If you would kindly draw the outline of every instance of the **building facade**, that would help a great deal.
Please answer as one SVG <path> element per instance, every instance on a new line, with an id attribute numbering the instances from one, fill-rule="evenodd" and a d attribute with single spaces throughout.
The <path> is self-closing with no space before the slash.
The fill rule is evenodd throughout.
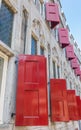
<path id="1" fill-rule="evenodd" d="M 56 121 L 52 122 L 51 120 L 50 99 L 50 79 L 65 79 L 66 81 L 67 90 L 75 90 L 75 92 L 76 96 L 80 96 L 81 98 L 81 76 L 80 71 L 77 70 L 77 68 L 80 69 L 81 63 L 81 52 L 70 31 L 69 27 L 66 23 L 66 19 L 63 11 L 62 10 L 62 6 L 59 0 L 6 0 L 0 0 L 0 130 L 31 130 L 35 129 L 44 130 L 42 129 L 49 130 L 80 130 L 80 119 L 76 120 L 62 121 Z M 19 56 L 20 54 L 25 55 L 38 55 L 46 57 L 47 73 L 47 87 L 48 93 L 47 91 L 48 99 L 48 125 L 46 126 L 40 126 L 42 125 L 36 126 L 15 126 L 16 110 L 17 85 L 18 79 L 18 72 Z M 76 56 L 78 67 L 74 66 L 72 66 L 71 62 L 73 57 L 73 60 Z M 69 43 L 72 47 L 71 54 L 70 53 L 70 49 L 68 52 L 68 49 Z M 56 15 L 54 19 L 51 18 L 54 13 Z M 51 9 L 53 5 L 54 9 Z M 63 36 L 64 40 L 61 38 Z M 64 33 L 61 32 L 64 31 Z"/>

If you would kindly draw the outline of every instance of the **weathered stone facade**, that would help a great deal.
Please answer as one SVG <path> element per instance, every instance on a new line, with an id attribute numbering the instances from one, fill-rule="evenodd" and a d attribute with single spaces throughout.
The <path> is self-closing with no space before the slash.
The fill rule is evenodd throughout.
<path id="1" fill-rule="evenodd" d="M 31 54 L 31 36 L 33 36 L 37 42 L 37 54 L 40 55 L 40 48 L 41 46 L 44 50 L 44 54 L 47 59 L 47 72 L 48 78 L 47 76 L 48 81 L 46 82 L 49 82 L 49 54 L 50 56 L 50 78 L 53 78 L 53 66 L 52 62 L 55 62 L 56 70 L 56 78 L 58 78 L 57 66 L 59 66 L 60 79 L 61 78 L 62 78 L 66 79 L 67 83 L 67 89 L 75 89 L 77 95 L 81 96 L 81 82 L 79 77 L 74 74 L 74 70 L 71 68 L 70 63 L 66 58 L 65 49 L 62 49 L 59 44 L 58 37 L 57 28 L 62 27 L 64 27 L 68 29 L 69 33 L 69 39 L 74 48 L 75 54 L 76 54 L 78 58 L 79 64 L 81 64 L 81 54 L 80 50 L 79 50 L 76 42 L 74 42 L 74 38 L 70 32 L 68 25 L 66 25 L 66 19 L 64 15 L 64 12 L 60 11 L 62 10 L 61 4 L 59 0 L 54 0 L 54 1 L 54 2 L 58 3 L 59 9 L 60 21 L 61 21 L 59 25 L 53 30 L 51 30 L 49 25 L 47 21 L 46 23 L 45 16 L 45 0 L 36 0 L 38 1 L 37 5 L 35 4 L 34 0 L 3 0 L 6 4 L 13 12 L 14 13 L 13 26 L 12 34 L 11 47 L 9 47 L 2 41 L 0 41 L 0 57 L 4 57 L 5 64 L 6 72 L 3 78 L 5 82 L 3 92 L 1 89 L 3 98 L 0 104 L 0 106 L 2 102 L 2 106 L 3 106 L 1 110 L 2 116 L 0 119 L 0 130 L 35 130 L 33 129 L 42 130 L 80 130 L 79 125 L 80 127 L 80 121 L 70 121 L 65 123 L 65 122 L 58 123 L 58 122 L 51 123 L 50 118 L 49 116 L 49 126 L 45 127 L 44 126 L 40 127 L 41 126 L 31 127 L 15 127 L 14 123 L 15 121 L 15 116 L 13 116 L 13 113 L 16 113 L 15 108 L 16 99 L 17 81 L 18 55 L 23 53 L 27 54 Z M 27 14 L 26 34 L 25 43 L 25 51 L 24 49 L 24 45 L 22 39 L 22 29 L 23 11 L 25 10 Z M 0 2 L 0 6 L 1 8 L 2 0 Z M 43 4 L 41 9 L 41 7 L 40 2 L 42 5 Z M 70 82 L 71 84 L 73 86 L 70 86 Z M 53 0 L 48 0 L 49 1 L 53 1 Z"/>

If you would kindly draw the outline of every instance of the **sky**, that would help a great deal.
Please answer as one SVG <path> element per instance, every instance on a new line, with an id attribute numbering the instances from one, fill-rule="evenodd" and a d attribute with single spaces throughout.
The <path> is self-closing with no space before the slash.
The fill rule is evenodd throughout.
<path id="1" fill-rule="evenodd" d="M 80 49 L 81 51 L 81 0 L 60 0 L 61 2 L 62 8 L 64 12 L 67 22 L 68 26 L 69 24 L 70 31 L 72 34 L 76 42 L 77 42 L 78 46 Z"/>

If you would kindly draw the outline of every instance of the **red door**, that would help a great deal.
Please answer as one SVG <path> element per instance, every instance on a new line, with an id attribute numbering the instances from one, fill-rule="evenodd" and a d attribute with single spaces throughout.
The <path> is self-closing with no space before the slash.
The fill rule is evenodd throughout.
<path id="1" fill-rule="evenodd" d="M 46 58 L 43 56 L 38 56 L 24 55 L 20 55 L 19 57 L 18 74 L 18 85 L 17 92 L 16 109 L 16 121 L 15 125 L 18 126 L 27 126 L 44 125 L 48 125 L 48 115 L 47 92 L 47 82 L 46 65 Z"/>
<path id="2" fill-rule="evenodd" d="M 67 96 L 68 104 L 69 116 L 70 120 L 79 120 L 78 110 L 76 98 L 75 94 L 75 90 L 67 90 Z"/>
<path id="3" fill-rule="evenodd" d="M 67 100 L 66 84 L 66 81 L 62 79 L 52 79 L 50 80 L 51 84 L 51 87 L 50 85 L 51 89 L 51 118 L 53 122 L 56 121 L 69 121 L 68 111 Z"/>

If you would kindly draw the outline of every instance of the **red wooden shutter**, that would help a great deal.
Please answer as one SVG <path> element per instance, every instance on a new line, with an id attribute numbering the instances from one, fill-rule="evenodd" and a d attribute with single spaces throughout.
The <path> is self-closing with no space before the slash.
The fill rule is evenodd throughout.
<path id="1" fill-rule="evenodd" d="M 71 65 L 72 69 L 74 69 L 78 68 L 78 63 L 76 62 L 71 61 Z"/>
<path id="2" fill-rule="evenodd" d="M 81 73 L 80 75 L 80 81 L 81 79 Z"/>
<path id="3" fill-rule="evenodd" d="M 80 66 L 77 66 L 79 67 L 74 70 L 76 75 L 79 76 L 80 76 L 81 72 L 80 71 Z"/>
<path id="4" fill-rule="evenodd" d="M 68 112 L 67 99 L 66 101 L 67 96 L 66 87 L 66 81 L 63 79 L 51 79 L 50 82 L 51 87 L 50 85 L 50 87 L 51 91 L 50 89 L 51 93 L 51 119 L 53 122 L 56 121 L 69 121 Z"/>
<path id="5" fill-rule="evenodd" d="M 62 48 L 64 48 L 70 44 L 68 34 L 68 30 L 64 28 L 59 28 L 58 31 L 59 41 Z"/>
<path id="6" fill-rule="evenodd" d="M 78 120 L 79 118 L 77 105 L 75 93 L 75 90 L 67 90 L 67 96 L 68 104 L 69 116 L 70 120 Z"/>
<path id="7" fill-rule="evenodd" d="M 48 112 L 47 95 L 47 83 L 46 66 L 46 58 L 42 56 L 36 56 L 26 55 L 22 55 L 19 57 L 18 74 L 18 85 L 17 92 L 16 109 L 16 121 L 15 125 L 18 126 L 27 126 L 44 125 L 48 125 Z"/>
<path id="8" fill-rule="evenodd" d="M 59 25 L 59 20 L 60 22 L 59 18 L 59 14 L 58 5 L 55 3 L 56 4 L 52 3 L 48 2 L 50 3 L 46 3 L 46 20 L 50 22 L 51 22 L 51 28 L 54 28 L 58 23 Z"/>
<path id="9" fill-rule="evenodd" d="M 80 96 L 76 96 L 77 103 L 79 116 L 79 119 L 81 119 L 81 103 Z"/>
<path id="10" fill-rule="evenodd" d="M 66 56 L 68 60 L 71 60 L 75 58 L 73 47 L 73 45 L 68 45 L 66 48 Z"/>
<path id="11" fill-rule="evenodd" d="M 71 67 L 74 69 L 78 68 L 78 66 L 77 57 L 75 55 L 75 58 L 71 60 Z"/>

